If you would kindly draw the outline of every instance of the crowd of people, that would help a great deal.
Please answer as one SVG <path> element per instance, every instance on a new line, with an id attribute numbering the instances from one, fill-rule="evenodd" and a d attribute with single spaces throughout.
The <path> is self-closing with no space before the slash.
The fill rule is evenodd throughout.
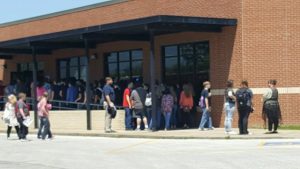
<path id="1" fill-rule="evenodd" d="M 181 90 L 180 85 L 170 86 L 156 82 L 154 88 L 156 101 L 156 110 L 152 110 L 152 94 L 149 85 L 139 82 L 133 83 L 129 83 L 123 94 L 123 106 L 125 109 L 125 122 L 126 130 L 135 130 L 139 131 L 145 129 L 162 129 L 166 130 L 175 129 L 179 126 L 185 128 L 189 128 L 191 123 L 191 114 L 195 107 L 200 107 L 202 114 L 199 125 L 199 131 L 210 130 L 214 130 L 211 113 L 212 109 L 211 92 L 210 93 L 211 83 L 207 81 L 203 83 L 203 88 L 198 104 L 195 104 L 194 93 L 192 84 L 184 84 Z M 251 134 L 248 129 L 248 121 L 250 114 L 254 112 L 253 93 L 249 87 L 247 81 L 243 80 L 240 84 L 239 88 L 235 93 L 233 80 L 228 80 L 226 86 L 224 97 L 224 104 L 225 120 L 224 125 L 226 134 L 238 134 L 232 130 L 232 124 L 235 110 L 237 109 L 239 118 L 238 120 L 239 134 L 243 135 Z M 278 90 L 276 88 L 277 80 L 270 80 L 268 83 L 268 89 L 262 99 L 263 103 L 262 116 L 266 124 L 268 118 L 268 130 L 267 134 L 276 134 L 281 118 L 281 112 L 279 102 Z M 115 99 L 113 89 L 111 89 L 108 96 L 104 91 L 105 98 L 109 97 L 113 95 Z M 111 132 L 111 122 L 108 128 L 105 128 L 107 132 Z M 106 78 L 110 82 L 106 85 L 112 84 L 112 78 Z M 112 104 L 112 98 L 108 105 Z M 156 111 L 153 115 L 151 111 Z M 154 120 L 156 124 L 152 124 Z"/>
<path id="2" fill-rule="evenodd" d="M 192 84 L 187 83 L 183 85 L 169 85 L 157 82 L 156 80 L 154 88 L 155 93 L 151 93 L 151 86 L 138 79 L 132 82 L 128 80 L 121 84 L 115 83 L 110 76 L 101 81 L 95 81 L 95 83 L 90 85 L 90 102 L 102 106 L 106 110 L 105 119 L 105 133 L 115 132 L 112 129 L 112 120 L 115 116 L 117 111 L 116 107 L 121 106 L 125 111 L 125 119 L 124 119 L 126 130 L 157 130 L 161 129 L 168 130 L 179 128 L 187 129 L 191 127 L 191 115 L 195 110 L 200 110 L 202 114 L 199 124 L 199 131 L 210 130 L 214 130 L 211 113 L 213 104 L 211 100 L 212 95 L 210 91 L 211 83 L 207 81 L 203 83 L 201 95 L 198 102 L 195 102 L 195 93 Z M 85 88 L 85 82 L 74 78 L 68 80 L 56 81 L 50 81 L 50 77 L 45 77 L 36 84 L 37 104 L 40 127 L 37 136 L 40 139 L 53 138 L 50 127 L 49 112 L 51 108 L 56 109 L 60 108 L 54 100 L 58 101 L 77 102 L 84 104 L 87 100 L 87 92 Z M 12 128 L 16 129 L 20 140 L 25 140 L 28 133 L 28 127 L 26 124 L 30 118 L 29 110 L 30 108 L 26 102 L 26 97 L 33 95 L 33 83 L 25 83 L 19 80 L 15 83 L 11 83 L 5 87 L 0 81 L 0 87 L 4 100 L 5 104 L 1 105 L 5 111 L 2 118 L 7 125 L 7 136 L 9 139 Z M 253 93 L 249 87 L 247 81 L 242 81 L 238 90 L 234 91 L 234 82 L 228 79 L 224 95 L 225 129 L 225 134 L 238 134 L 232 130 L 232 124 L 235 110 L 237 109 L 239 117 L 238 121 L 239 133 L 243 135 L 251 134 L 248 129 L 248 119 L 251 113 L 254 112 Z M 276 87 L 277 80 L 270 80 L 268 83 L 269 88 L 263 96 L 262 100 L 264 104 L 262 116 L 266 124 L 268 118 L 268 134 L 277 133 L 278 126 L 281 119 L 281 113 L 278 98 L 278 91 Z M 156 106 L 156 110 L 152 110 L 152 105 L 155 101 Z M 64 106 L 68 106 L 75 109 L 71 104 L 64 104 Z M 156 99 L 152 100 L 154 94 Z"/>
<path id="3" fill-rule="evenodd" d="M 72 78 L 60 80 L 51 80 L 49 76 L 45 77 L 39 77 L 36 86 L 37 87 L 36 91 L 37 97 L 41 97 L 45 91 L 48 93 L 48 100 L 53 103 L 53 108 L 56 109 L 68 110 L 77 109 L 84 109 L 88 98 L 87 99 L 86 82 L 81 79 Z M 33 81 L 24 81 L 20 79 L 11 81 L 7 86 L 4 86 L 2 81 L 0 81 L 0 94 L 2 101 L 0 105 L 0 109 L 3 110 L 3 103 L 8 96 L 13 94 L 17 96 L 20 93 L 25 93 L 27 97 L 32 99 L 34 95 L 33 85 Z M 90 83 L 89 100 L 92 105 L 103 106 L 103 88 L 105 80 L 98 80 L 91 84 Z M 121 94 L 122 85 L 127 81 L 123 81 L 115 83 L 114 89 L 117 95 L 116 104 L 120 106 L 122 101 Z M 96 106 L 92 106 L 92 108 L 96 108 Z"/>

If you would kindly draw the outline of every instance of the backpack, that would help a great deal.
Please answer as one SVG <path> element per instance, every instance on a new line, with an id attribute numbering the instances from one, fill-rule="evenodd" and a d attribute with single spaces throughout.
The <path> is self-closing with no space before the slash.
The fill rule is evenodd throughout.
<path id="1" fill-rule="evenodd" d="M 241 89 L 237 91 L 236 95 L 237 101 L 239 108 L 243 108 L 251 106 L 247 104 L 250 102 L 251 98 L 249 91 L 246 89 Z"/>
<path id="2" fill-rule="evenodd" d="M 205 108 L 206 107 L 205 103 L 205 99 L 204 96 L 201 96 L 200 98 L 199 105 L 201 108 Z"/>

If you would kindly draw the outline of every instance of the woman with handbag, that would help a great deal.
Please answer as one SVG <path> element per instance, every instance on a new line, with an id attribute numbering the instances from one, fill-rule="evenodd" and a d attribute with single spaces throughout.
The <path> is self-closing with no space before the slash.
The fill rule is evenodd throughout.
<path id="1" fill-rule="evenodd" d="M 8 98 L 8 102 L 6 103 L 4 112 L 3 117 L 4 122 L 7 126 L 7 139 L 11 138 L 10 137 L 11 131 L 13 127 L 15 128 L 16 132 L 18 135 L 19 137 L 19 124 L 16 117 L 15 107 L 16 105 L 17 99 L 15 95 L 9 95 Z"/>
<path id="2" fill-rule="evenodd" d="M 180 99 L 179 103 L 181 112 L 182 113 L 183 121 L 183 128 L 189 128 L 190 120 L 190 114 L 193 107 L 193 98 L 192 91 L 189 86 L 190 85 L 185 84 L 183 87 L 183 90 L 180 95 Z"/>
<path id="3" fill-rule="evenodd" d="M 44 140 L 46 139 L 46 136 L 48 136 L 48 139 L 52 139 L 52 133 L 50 129 L 49 112 L 49 111 L 52 107 L 52 105 L 50 104 L 48 104 L 48 93 L 46 92 L 45 91 L 39 102 L 37 106 L 38 110 L 38 114 L 40 121 L 40 125 L 38 133 L 38 138 Z"/>
<path id="4" fill-rule="evenodd" d="M 266 92 L 263 96 L 263 117 L 265 117 L 264 121 L 266 121 L 267 118 L 268 120 L 268 132 L 265 134 L 276 134 L 278 133 L 277 128 L 278 130 L 279 123 L 281 120 L 281 111 L 279 101 L 279 95 L 278 90 L 276 87 L 277 81 L 275 80 L 270 80 L 268 83 L 269 88 L 268 88 Z"/>

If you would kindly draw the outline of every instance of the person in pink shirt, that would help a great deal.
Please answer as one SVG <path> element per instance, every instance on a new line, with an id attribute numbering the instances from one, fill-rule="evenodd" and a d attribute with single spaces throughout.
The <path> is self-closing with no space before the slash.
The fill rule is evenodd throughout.
<path id="1" fill-rule="evenodd" d="M 44 86 L 42 82 L 38 82 L 36 89 L 37 95 L 37 100 L 39 101 L 45 92 L 47 92 L 45 88 L 44 87 Z"/>
<path id="2" fill-rule="evenodd" d="M 39 101 L 38 106 L 37 104 L 38 110 L 38 114 L 40 121 L 40 126 L 38 132 L 38 139 L 42 139 L 45 140 L 47 135 L 48 135 L 48 139 L 52 139 L 52 134 L 50 129 L 49 112 L 52 107 L 51 104 L 48 104 L 48 93 L 46 92 L 44 92 Z"/>
<path id="3" fill-rule="evenodd" d="M 161 105 L 163 114 L 164 114 L 165 120 L 165 130 L 169 130 L 170 128 L 170 124 L 171 116 L 174 104 L 174 98 L 171 94 L 169 89 L 167 87 L 163 93 L 162 100 L 162 101 Z"/>

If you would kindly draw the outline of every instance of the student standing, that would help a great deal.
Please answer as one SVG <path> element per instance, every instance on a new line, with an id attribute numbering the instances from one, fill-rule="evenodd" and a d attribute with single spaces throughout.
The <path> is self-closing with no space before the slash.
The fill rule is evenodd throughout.
<path id="1" fill-rule="evenodd" d="M 227 83 L 227 88 L 225 90 L 225 95 L 224 99 L 225 101 L 224 105 L 225 115 L 225 120 L 224 124 L 225 128 L 225 133 L 228 134 L 236 134 L 233 130 L 232 132 L 232 127 L 233 115 L 234 115 L 236 99 L 234 90 L 233 89 L 233 80 L 228 80 Z"/>
<path id="2" fill-rule="evenodd" d="M 264 105 L 263 106 L 263 113 L 265 113 L 268 119 L 268 132 L 265 134 L 274 134 L 278 133 L 277 131 L 279 123 L 279 121 L 281 118 L 281 112 L 280 108 L 279 101 L 278 102 L 279 95 L 278 91 L 276 87 L 277 81 L 275 80 L 270 80 L 268 83 L 269 88 L 268 88 L 266 92 L 263 96 Z"/>
<path id="3" fill-rule="evenodd" d="M 132 100 L 132 108 L 134 112 L 134 116 L 135 116 L 137 120 L 136 119 L 137 126 L 136 130 L 139 131 L 141 130 L 141 122 L 143 121 L 146 131 L 149 127 L 148 126 L 148 122 L 145 111 L 145 106 L 146 94 L 147 94 L 145 90 L 140 83 L 138 83 L 134 86 L 136 86 L 136 89 L 132 91 L 130 99 Z"/>
<path id="4" fill-rule="evenodd" d="M 239 133 L 242 135 L 246 135 L 251 134 L 248 130 L 248 120 L 250 113 L 254 111 L 253 106 L 253 101 L 252 103 L 253 97 L 253 92 L 249 89 L 248 84 L 249 83 L 245 80 L 241 82 L 241 86 L 239 90 L 236 92 L 237 104 L 237 105 L 239 116 L 238 124 L 239 128 Z"/>
<path id="5" fill-rule="evenodd" d="M 213 130 L 211 114 L 211 108 L 209 98 L 211 94 L 210 94 L 209 90 L 211 87 L 211 85 L 209 81 L 207 81 L 203 83 L 204 88 L 201 93 L 200 104 L 199 102 L 201 109 L 202 107 L 202 112 L 203 112 L 201 120 L 199 127 L 199 129 L 203 131 L 206 125 L 208 124 L 208 128 L 209 130 Z"/>
<path id="6" fill-rule="evenodd" d="M 105 117 L 105 131 L 106 133 L 110 133 L 115 132 L 112 129 L 112 125 L 111 127 L 113 116 L 112 118 L 111 114 L 110 114 L 108 109 L 111 108 L 115 108 L 115 103 L 114 105 L 115 99 L 115 92 L 112 86 L 113 82 L 113 79 L 111 77 L 107 77 L 106 80 L 106 84 L 103 89 L 104 100 L 104 109 L 106 110 Z"/>
<path id="7" fill-rule="evenodd" d="M 25 120 L 30 116 L 28 107 L 26 103 L 25 102 L 26 98 L 26 94 L 24 93 L 19 93 L 18 98 L 19 96 L 19 99 L 16 104 L 16 115 L 18 122 L 20 125 L 19 136 L 21 141 L 23 141 L 27 139 L 26 137 L 28 133 L 28 127 L 23 124 L 24 120 Z"/>
<path id="8" fill-rule="evenodd" d="M 174 99 L 170 92 L 170 91 L 167 87 L 164 92 L 162 97 L 162 101 L 161 105 L 163 114 L 165 118 L 165 130 L 169 130 L 170 128 L 170 122 L 173 108 L 174 104 Z"/>
<path id="9" fill-rule="evenodd" d="M 7 126 L 7 139 L 11 138 L 10 137 L 11 131 L 14 126 L 15 129 L 17 134 L 19 134 L 19 124 L 16 117 L 15 110 L 17 99 L 14 95 L 9 95 L 8 98 L 8 102 L 6 103 L 4 112 L 3 117 L 4 122 Z M 20 137 L 19 138 L 20 140 Z"/>
<path id="10" fill-rule="evenodd" d="M 146 115 L 148 123 L 150 129 L 152 129 L 153 125 L 152 127 L 152 95 L 150 87 L 148 84 L 144 84 L 144 88 L 146 92 L 145 107 Z"/>
<path id="11" fill-rule="evenodd" d="M 38 138 L 44 140 L 46 139 L 46 136 L 48 136 L 48 139 L 52 139 L 52 133 L 50 127 L 49 114 L 50 108 L 51 110 L 51 106 L 52 105 L 48 104 L 48 94 L 46 91 L 41 98 L 37 106 L 38 110 L 38 114 L 40 121 L 40 125 L 38 133 Z"/>
<path id="12" fill-rule="evenodd" d="M 178 94 L 176 90 L 175 91 L 175 87 L 171 86 L 173 87 L 170 87 L 170 92 L 173 97 L 174 101 L 174 103 L 172 111 L 171 122 L 170 121 L 171 125 L 171 129 L 176 129 L 177 125 L 177 121 L 178 107 Z"/>
<path id="13" fill-rule="evenodd" d="M 123 96 L 123 106 L 125 110 L 125 126 L 126 130 L 131 130 L 133 129 L 132 122 L 132 113 L 131 109 L 132 109 L 130 97 L 131 91 L 133 87 L 133 83 L 131 83 L 133 82 L 129 83 L 127 87 L 124 91 Z"/>
<path id="14" fill-rule="evenodd" d="M 190 114 L 193 107 L 193 97 L 191 89 L 189 86 L 190 85 L 185 84 L 183 87 L 183 90 L 180 95 L 180 99 L 179 103 L 181 112 L 183 119 L 183 128 L 189 128 L 190 122 Z"/>

